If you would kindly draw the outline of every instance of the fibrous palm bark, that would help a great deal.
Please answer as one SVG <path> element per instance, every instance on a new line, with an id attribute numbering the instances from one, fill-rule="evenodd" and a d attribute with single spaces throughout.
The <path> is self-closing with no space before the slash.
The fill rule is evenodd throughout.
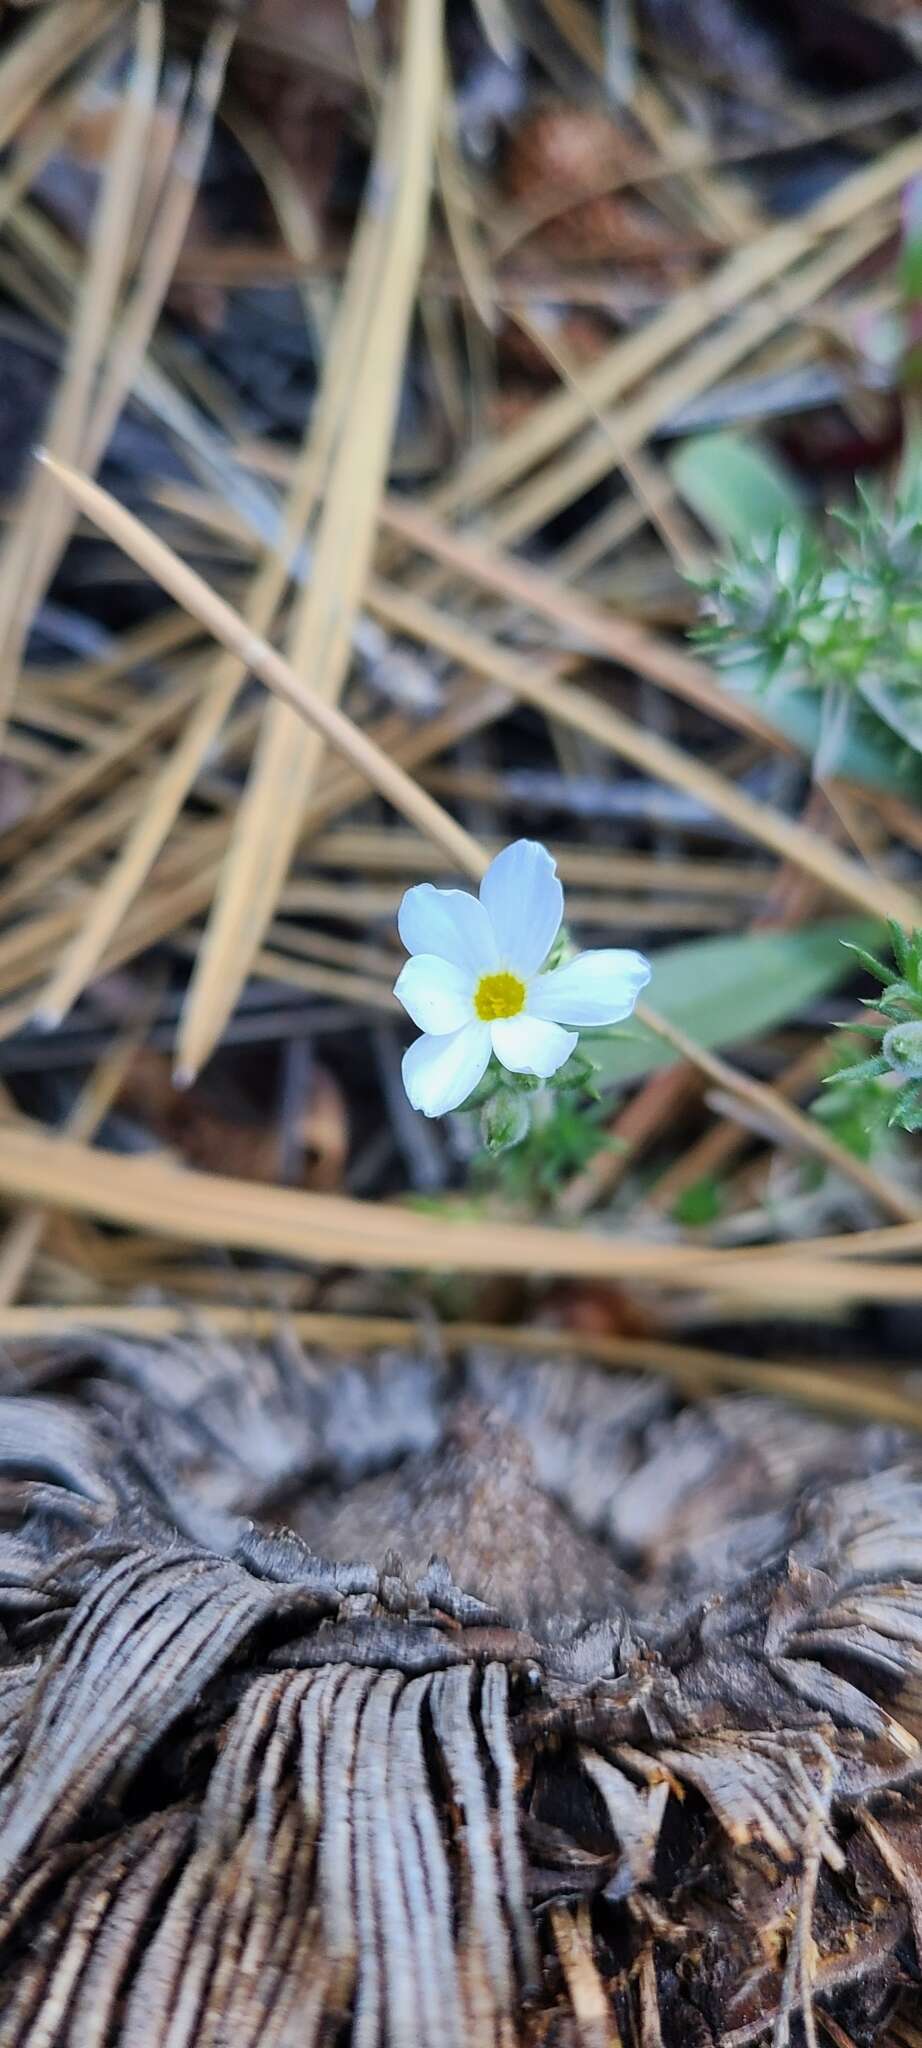
<path id="1" fill-rule="evenodd" d="M 320 1367 L 290 1347 L 248 1356 L 196 1339 L 155 1350 L 99 1339 L 89 1352 L 19 1359 L 0 1403 L 0 2034 L 3 2048 L 368 2048 L 527 2043 L 739 2048 L 766 2039 L 917 2048 L 922 2038 L 922 1456 L 908 1437 L 836 1426 L 741 1396 L 680 1408 L 662 1384 L 557 1363 L 527 1369 L 484 1355 L 451 1372 L 423 1354 Z"/>

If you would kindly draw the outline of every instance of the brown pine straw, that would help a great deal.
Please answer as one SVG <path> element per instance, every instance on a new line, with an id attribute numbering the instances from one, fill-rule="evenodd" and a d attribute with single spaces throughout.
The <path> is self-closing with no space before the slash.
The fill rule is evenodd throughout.
<path id="1" fill-rule="evenodd" d="M 205 687 L 185 685 L 184 700 L 190 713 L 171 752 L 155 772 L 139 812 L 135 800 L 134 821 L 74 940 L 57 966 L 45 992 L 43 1006 L 51 1016 L 64 1017 L 95 974 L 178 817 L 211 748 L 225 724 L 247 670 L 238 656 L 227 652 L 217 662 Z M 311 466 L 306 452 L 295 469 L 280 544 L 256 569 L 243 611 L 249 630 L 264 632 L 272 622 L 287 579 L 290 557 L 313 494 Z"/>
<path id="2" fill-rule="evenodd" d="M 607 892 L 630 890 L 649 891 L 663 888 L 697 895 L 740 896 L 763 900 L 773 877 L 769 866 L 688 856 L 681 858 L 610 850 L 603 845 L 584 845 L 555 842 L 555 854 L 561 879 L 569 886 L 581 886 Z M 384 872 L 402 878 L 431 875 L 431 853 L 416 834 L 393 827 L 343 825 L 311 841 L 311 868 L 355 867 L 362 875 Z M 481 841 L 490 858 L 502 848 L 501 839 Z M 499 788 L 491 783 L 491 794 L 499 795 Z"/>
<path id="3" fill-rule="evenodd" d="M 198 619 L 210 633 L 283 700 L 294 708 L 359 771 L 367 783 L 419 828 L 455 867 L 478 881 L 486 865 L 477 842 L 337 707 L 313 695 L 286 661 L 268 642 L 248 628 L 238 613 L 148 529 L 99 487 L 42 449 L 39 460 L 73 496 L 87 515 Z"/>
<path id="4" fill-rule="evenodd" d="M 64 366 L 48 427 L 48 445 L 65 460 L 79 457 L 85 435 L 94 382 L 107 347 L 119 291 L 130 256 L 130 240 L 147 157 L 147 141 L 156 104 L 164 30 L 161 0 L 141 0 L 136 12 L 132 67 L 123 93 L 114 145 L 110 153 L 93 222 L 86 269 L 80 285 L 75 320 L 68 336 Z M 0 552 L 0 731 L 18 679 L 22 651 L 30 621 L 51 576 L 67 523 L 46 475 L 34 470 Z"/>
<path id="5" fill-rule="evenodd" d="M 311 437 L 317 466 L 328 471 L 310 578 L 294 604 L 287 645 L 289 660 L 315 702 L 336 707 L 351 661 L 353 632 L 372 555 L 402 383 L 405 352 L 424 252 L 442 80 L 442 0 L 407 0 L 401 66 L 379 130 L 378 158 L 368 181 L 368 201 L 357 233 Z M 197 1072 L 220 1038 L 278 902 L 324 751 L 323 729 L 303 723 L 283 701 L 265 706 L 258 744 L 238 811 L 205 937 L 191 980 L 179 1033 L 178 1063 L 182 1071 Z"/>
<path id="6" fill-rule="evenodd" d="M 551 722 L 584 733 L 609 752 L 623 756 L 640 769 L 688 793 L 862 909 L 915 921 L 919 902 L 896 882 L 862 868 L 819 834 L 747 796 L 728 776 L 697 762 L 689 752 L 648 731 L 614 707 L 557 678 L 547 660 L 525 660 L 408 590 L 372 577 L 365 590 L 369 608 L 391 628 L 441 652 L 474 672 L 502 683 L 513 695 L 542 709 Z M 556 625 L 568 624 L 578 642 L 621 661 L 725 722 L 762 736 L 762 721 L 734 703 L 703 663 L 681 653 L 627 621 L 619 621 L 578 594 L 572 595 L 547 577 L 548 590 L 542 595 L 543 576 L 493 549 L 454 536 L 433 523 L 429 515 L 384 509 L 383 517 L 458 566 L 480 584 L 546 613 Z M 786 745 L 765 725 L 773 746 Z"/>
<path id="7" fill-rule="evenodd" d="M 125 0 L 69 0 L 65 8 L 44 9 L 37 19 L 26 27 L 10 49 L 5 51 L 0 82 L 0 149 L 4 148 L 38 103 L 78 57 L 126 10 Z"/>
<path id="8" fill-rule="evenodd" d="M 533 663 L 501 648 L 419 600 L 374 583 L 371 605 L 415 637 L 429 639 L 470 667 L 486 672 L 515 693 L 669 782 L 686 789 L 839 896 L 876 917 L 893 915 L 912 925 L 922 913 L 914 896 L 895 882 L 872 875 L 814 833 L 744 795 L 733 783 L 597 700 L 538 671 Z M 288 662 L 260 636 L 250 631 L 238 613 L 146 527 L 99 486 L 43 449 L 39 458 L 82 507 L 87 516 L 273 690 L 321 732 L 392 803 L 467 874 L 478 881 L 486 863 L 483 851 L 461 827 L 336 707 L 325 703 L 303 685 Z"/>
<path id="9" fill-rule="evenodd" d="M 260 1185 L 182 1168 L 160 1158 L 115 1156 L 23 1124 L 6 1124 L 0 1147 L 0 1191 L 16 1199 L 153 1233 L 183 1244 L 212 1244 L 287 1258 L 297 1264 L 347 1265 L 382 1270 L 559 1276 L 649 1283 L 661 1291 L 701 1292 L 791 1307 L 861 1301 L 916 1302 L 922 1300 L 922 1267 L 897 1262 L 899 1255 L 922 1248 L 922 1223 L 812 1245 L 805 1243 L 747 1251 L 710 1250 L 688 1245 L 646 1244 L 545 1226 L 437 1217 L 398 1206 Z M 890 1249 L 897 1258 L 873 1259 L 867 1252 Z"/>
<path id="10" fill-rule="evenodd" d="M 431 494 L 430 505 L 442 514 L 481 505 L 510 486 L 582 429 L 589 405 L 598 410 L 612 405 L 705 329 L 740 312 L 754 292 L 771 287 L 828 236 L 865 217 L 870 209 L 900 190 L 922 167 L 922 141 L 914 136 L 839 183 L 796 221 L 776 225 L 727 258 L 714 274 L 695 289 L 678 295 L 640 331 L 618 339 L 582 376 L 580 392 L 567 388 L 555 392 L 528 415 L 521 425 L 463 463 L 454 477 Z"/>
<path id="11" fill-rule="evenodd" d="M 271 1339 L 288 1329 L 303 1343 L 337 1354 L 430 1345 L 436 1352 L 453 1353 L 487 1345 L 506 1355 L 542 1358 L 561 1350 L 614 1371 L 638 1371 L 664 1375 L 690 1395 L 701 1397 L 724 1387 L 785 1399 L 835 1416 L 890 1421 L 896 1426 L 922 1428 L 922 1399 L 884 1364 L 843 1374 L 840 1361 L 791 1361 L 783 1365 L 698 1347 L 639 1337 L 608 1337 L 553 1327 L 522 1327 L 468 1320 L 442 1321 L 435 1327 L 403 1317 L 292 1310 L 272 1304 L 237 1305 L 210 1301 L 199 1304 L 125 1304 L 106 1301 L 70 1307 L 40 1304 L 0 1306 L 0 1342 L 12 1344 L 39 1341 L 53 1343 L 102 1330 L 144 1342 L 209 1331 L 245 1342 Z"/>
<path id="12" fill-rule="evenodd" d="M 861 218 L 810 261 L 688 354 L 677 366 L 652 379 L 637 399 L 617 413 L 613 425 L 622 451 L 629 453 L 654 433 L 661 419 L 678 406 L 707 389 L 789 323 L 812 306 L 887 239 L 893 228 L 889 217 Z M 526 537 L 605 475 L 611 467 L 612 453 L 609 438 L 598 430 L 557 463 L 549 466 L 504 502 L 488 523 L 493 538 L 508 543 Z"/>
<path id="13" fill-rule="evenodd" d="M 488 863 L 484 849 L 337 707 L 307 689 L 290 665 L 265 640 L 251 631 L 237 613 L 163 543 L 97 485 L 43 452 L 42 459 L 87 514 L 256 674 L 332 742 L 371 783 L 427 835 L 471 879 L 479 882 Z M 780 1125 L 807 1152 L 836 1167 L 895 1219 L 911 1221 L 921 1213 L 916 1201 L 836 1142 L 811 1119 L 770 1090 L 709 1054 L 644 1003 L 635 1012 L 646 1025 L 713 1080 Z M 865 908 L 876 901 L 878 891 L 891 898 L 873 876 L 864 881 L 861 869 L 801 827 L 766 812 L 787 850 L 793 844 L 802 857 L 805 840 L 809 857 L 827 874 L 843 869 L 855 876 Z M 565 708 L 577 693 L 545 676 L 539 679 L 542 690 L 559 689 Z M 55 1012 L 39 1008 L 36 1019 L 47 1027 L 59 1021 Z M 657 750 L 668 746 L 655 735 L 639 734 L 642 741 Z M 504 655 L 532 677 L 528 664 Z M 178 1079 L 189 1081 L 191 1070 L 181 1067 Z M 323 971 L 328 993 L 333 970 Z M 598 707 L 603 718 L 614 716 L 606 707 Z M 670 748 L 684 765 L 688 757 Z M 699 778 L 706 772 L 691 762 Z M 585 699 L 591 711 L 595 700 Z"/>
<path id="14" fill-rule="evenodd" d="M 691 753 L 643 727 L 620 710 L 571 684 L 560 682 L 541 664 L 500 646 L 412 592 L 373 578 L 365 592 L 370 609 L 392 628 L 439 649 L 467 668 L 505 686 L 513 696 L 544 711 L 551 720 L 586 734 L 608 752 L 626 759 L 646 774 L 688 794 L 847 902 L 876 917 L 892 916 L 909 925 L 918 922 L 922 911 L 915 895 L 891 879 L 877 877 L 807 827 L 780 814 L 769 805 L 752 798 L 726 775 L 698 761 Z"/>
<path id="15" fill-rule="evenodd" d="M 72 357 L 49 431 L 49 442 L 60 454 L 74 453 L 88 472 L 96 471 L 151 345 L 194 205 L 235 31 L 233 23 L 218 21 L 207 36 L 194 80 L 180 136 L 174 140 L 163 192 L 153 221 L 143 218 L 144 145 L 157 105 L 156 91 L 162 28 L 161 0 L 145 0 L 138 21 L 139 58 L 135 86 L 126 93 L 121 129 L 110 157 L 105 200 L 94 223 L 89 272 L 80 287 Z M 21 639 L 70 537 L 75 509 L 59 500 L 46 504 L 39 490 L 35 507 L 28 496 L 11 535 L 10 548 L 19 546 L 27 564 L 27 580 L 19 595 L 20 619 L 9 626 Z M 98 388 L 81 424 L 80 326 L 87 327 L 83 355 L 91 363 L 100 358 Z M 117 288 L 130 267 L 129 237 L 141 245 L 137 279 L 119 315 L 116 300 Z M 16 641 L 6 651 L 15 669 Z M 70 446 L 80 427 L 77 448 Z M 91 386 L 84 378 L 84 396 Z"/>
<path id="16" fill-rule="evenodd" d="M 629 619 L 621 617 L 578 589 L 567 586 L 543 563 L 540 569 L 486 541 L 456 532 L 425 507 L 389 497 L 381 509 L 381 524 L 438 561 L 457 570 L 466 580 L 539 616 L 579 648 L 600 655 L 661 686 L 712 717 L 784 751 L 790 750 L 782 735 L 751 704 L 733 698 L 706 664 Z"/>
<path id="17" fill-rule="evenodd" d="M 93 1137 L 119 1095 L 132 1062 L 144 1038 L 147 1022 L 146 1018 L 143 1025 L 121 1037 L 90 1074 L 76 1098 L 63 1127 L 66 1135 L 79 1140 L 87 1140 Z M 23 1208 L 9 1223 L 0 1241 L 0 1307 L 10 1307 L 25 1282 L 49 1221 L 48 1210 L 36 1204 Z"/>

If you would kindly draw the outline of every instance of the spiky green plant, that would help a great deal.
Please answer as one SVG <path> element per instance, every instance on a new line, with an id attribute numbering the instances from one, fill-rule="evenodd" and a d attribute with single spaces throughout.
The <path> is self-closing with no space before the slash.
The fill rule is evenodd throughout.
<path id="1" fill-rule="evenodd" d="M 796 525 L 758 536 L 738 548 L 703 587 L 704 621 L 697 634 L 718 666 L 752 671 L 754 687 L 819 693 L 822 714 L 818 752 L 825 773 L 834 772 L 847 738 L 875 728 L 895 753 L 922 753 L 922 450 L 916 448 L 905 464 L 903 481 L 893 502 L 860 484 L 856 512 L 835 514 L 846 538 L 834 546 Z"/>
<path id="2" fill-rule="evenodd" d="M 889 1102 L 888 1125 L 909 1132 L 922 1131 L 922 928 L 908 932 L 892 921 L 889 926 L 895 965 L 891 967 L 860 946 L 848 945 L 862 966 L 882 985 L 882 994 L 863 1001 L 886 1021 L 851 1027 L 879 1040 L 879 1050 L 868 1058 L 837 1069 L 825 1078 L 828 1086 L 840 1089 L 866 1090 L 870 1083 L 876 1087 L 888 1077 Z"/>

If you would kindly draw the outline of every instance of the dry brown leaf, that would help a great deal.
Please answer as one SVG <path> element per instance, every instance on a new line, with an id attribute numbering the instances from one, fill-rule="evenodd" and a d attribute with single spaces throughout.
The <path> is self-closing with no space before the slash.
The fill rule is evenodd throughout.
<path id="1" fill-rule="evenodd" d="M 329 1070 L 316 1063 L 310 1071 L 308 1095 L 290 1133 L 281 1130 L 277 1118 L 269 1118 L 248 1107 L 234 1117 L 217 1106 L 213 1091 L 198 1084 L 180 1091 L 175 1087 L 169 1057 L 146 1047 L 136 1054 L 118 1095 L 118 1107 L 141 1122 L 143 1129 L 192 1168 L 205 1172 L 233 1176 L 244 1181 L 277 1186 L 284 1181 L 320 1192 L 340 1189 L 348 1146 L 348 1121 L 343 1093 Z"/>

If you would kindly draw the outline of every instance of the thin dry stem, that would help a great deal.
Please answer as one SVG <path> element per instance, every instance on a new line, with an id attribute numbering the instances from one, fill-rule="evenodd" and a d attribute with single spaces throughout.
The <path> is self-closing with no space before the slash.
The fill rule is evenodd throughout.
<path id="1" fill-rule="evenodd" d="M 354 252 L 340 327 L 328 353 L 329 381 L 320 403 L 315 443 L 319 466 L 331 462 L 310 581 L 293 613 L 288 648 L 291 664 L 316 702 L 336 706 L 351 658 L 352 635 L 375 538 L 401 384 L 405 349 L 425 240 L 442 74 L 442 12 L 440 0 L 410 0 L 405 15 L 403 65 L 384 127 L 384 140 Z M 206 939 L 191 982 L 180 1030 L 178 1060 L 183 1073 L 196 1073 L 220 1036 L 278 900 L 323 751 L 323 732 L 309 728 L 282 703 L 269 705 L 225 862 Z M 382 200 L 393 182 L 393 200 Z"/>
<path id="2" fill-rule="evenodd" d="M 838 1417 L 865 1418 L 917 1429 L 922 1421 L 922 1403 L 909 1385 L 899 1380 L 884 1363 L 844 1376 L 838 1359 L 777 1365 L 724 1352 L 642 1338 L 600 1336 L 551 1327 L 514 1326 L 465 1320 L 439 1323 L 435 1330 L 406 1318 L 310 1311 L 252 1300 L 242 1305 L 209 1299 L 194 1308 L 187 1304 L 128 1304 L 88 1299 L 77 1305 L 32 1304 L 0 1307 L 0 1342 L 54 1341 L 75 1334 L 108 1330 L 143 1342 L 185 1333 L 196 1324 L 227 1336 L 256 1341 L 288 1327 L 304 1343 L 338 1354 L 402 1347 L 413 1350 L 431 1334 L 439 1349 L 451 1353 L 485 1345 L 504 1355 L 543 1358 L 558 1352 L 590 1360 L 613 1371 L 640 1371 L 664 1375 L 692 1396 L 704 1396 L 721 1388 L 735 1388 L 788 1400 Z"/>
<path id="3" fill-rule="evenodd" d="M 47 431 L 48 448 L 65 460 L 72 459 L 80 448 L 96 373 L 107 343 L 118 292 L 129 257 L 131 230 L 146 164 L 146 144 L 157 95 L 163 36 L 162 0 L 138 0 L 133 66 L 125 89 L 114 146 L 110 154 L 92 230 L 89 258 L 79 294 L 76 318 L 68 342 L 64 372 Z M 0 662 L 3 678 L 0 694 L 0 727 L 5 720 L 31 618 L 53 569 L 68 524 L 44 474 L 35 470 L 0 557 Z"/>
<path id="4" fill-rule="evenodd" d="M 756 1252 L 702 1250 L 698 1247 L 646 1245 L 535 1224 L 479 1223 L 405 1211 L 389 1203 L 365 1203 L 343 1196 L 321 1196 L 196 1172 L 147 1156 L 122 1158 L 31 1128 L 6 1127 L 0 1155 L 0 1189 L 8 1196 L 160 1234 L 183 1243 L 215 1244 L 285 1257 L 297 1264 L 354 1265 L 357 1255 L 368 1269 L 564 1275 L 612 1280 L 648 1278 L 658 1289 L 705 1290 L 788 1307 L 866 1301 L 920 1302 L 922 1274 L 916 1265 L 840 1255 L 841 1241 L 822 1256 L 807 1242 L 783 1248 L 783 1258 Z M 918 1224 L 875 1235 L 904 1249 L 907 1229 L 919 1234 Z"/>

